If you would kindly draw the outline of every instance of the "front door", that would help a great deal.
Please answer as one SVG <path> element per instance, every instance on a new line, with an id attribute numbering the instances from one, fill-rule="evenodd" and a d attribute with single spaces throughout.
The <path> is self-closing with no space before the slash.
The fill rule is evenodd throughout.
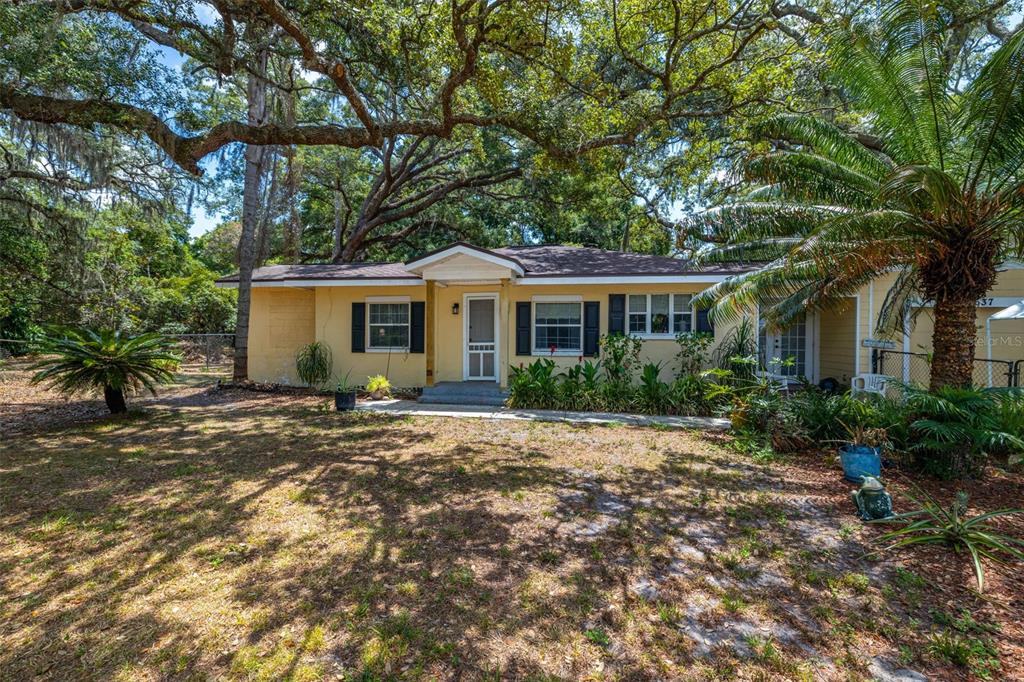
<path id="1" fill-rule="evenodd" d="M 464 376 L 465 380 L 497 381 L 497 368 L 498 364 L 497 351 L 497 295 L 467 295 L 465 302 L 465 343 Z"/>
<path id="2" fill-rule="evenodd" d="M 785 378 L 811 377 L 811 373 L 808 331 L 808 324 L 805 316 L 801 316 L 784 330 L 770 333 L 762 322 L 759 335 L 760 361 L 763 369 L 770 375 Z"/>

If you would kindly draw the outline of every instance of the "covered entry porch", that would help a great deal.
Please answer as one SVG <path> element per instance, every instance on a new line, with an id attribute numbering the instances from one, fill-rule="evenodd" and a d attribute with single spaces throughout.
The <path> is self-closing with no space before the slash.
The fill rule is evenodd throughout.
<path id="1" fill-rule="evenodd" d="M 422 277 L 425 287 L 425 387 L 443 386 L 450 390 L 452 385 L 463 382 L 494 387 L 507 385 L 509 350 L 510 288 L 514 279 L 525 274 L 522 266 L 516 260 L 463 244 L 459 244 L 426 255 L 406 265 L 409 271 Z M 481 385 L 477 390 L 483 399 L 485 389 Z"/>

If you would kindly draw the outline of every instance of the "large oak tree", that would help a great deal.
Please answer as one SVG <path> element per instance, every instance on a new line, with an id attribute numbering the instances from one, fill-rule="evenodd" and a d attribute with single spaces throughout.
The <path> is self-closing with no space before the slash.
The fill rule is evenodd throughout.
<path id="1" fill-rule="evenodd" d="M 261 161 L 255 147 L 333 146 L 387 151 L 390 141 L 449 140 L 459 129 L 502 127 L 555 159 L 570 159 L 599 149 L 633 144 L 644 135 L 681 121 L 713 119 L 768 100 L 777 84 L 772 76 L 792 53 L 794 42 L 776 40 L 771 30 L 801 11 L 793 5 L 765 0 L 723 2 L 716 0 L 578 0 L 561 4 L 515 0 L 410 0 L 369 4 L 312 0 L 22 0 L 0 9 L 1 40 L 16 47 L 0 64 L 0 110 L 34 123 L 117 131 L 146 138 L 175 164 L 193 174 L 201 174 L 205 157 L 234 143 L 247 144 L 246 171 L 254 188 Z M 185 69 L 206 79 L 213 89 L 230 86 L 246 94 L 247 108 L 212 105 L 207 91 L 177 88 L 162 93 L 128 83 L 119 88 L 96 88 L 87 73 L 62 74 L 64 26 L 83 23 L 98 32 L 133 30 L 141 51 L 154 46 L 186 56 Z M 265 65 L 268 59 L 289 61 L 303 76 L 300 96 L 316 91 L 330 103 L 315 118 L 273 118 L 263 109 L 266 92 L 296 93 L 296 81 Z M 246 336 L 256 211 L 248 194 L 244 208 L 235 377 L 244 378 L 247 370 Z"/>

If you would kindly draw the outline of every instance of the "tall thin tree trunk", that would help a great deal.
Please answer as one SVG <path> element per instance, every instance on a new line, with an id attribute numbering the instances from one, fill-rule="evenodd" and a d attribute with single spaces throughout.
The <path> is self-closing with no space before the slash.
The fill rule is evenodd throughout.
<path id="1" fill-rule="evenodd" d="M 944 386 L 969 387 L 973 384 L 973 371 L 977 330 L 976 325 L 975 298 L 952 300 L 948 299 L 936 301 L 934 312 L 934 326 L 932 338 L 933 354 L 931 369 L 930 388 L 934 390 Z"/>
<path id="2" fill-rule="evenodd" d="M 333 242 L 331 260 L 335 263 L 340 258 L 342 250 L 344 238 L 343 234 L 345 225 L 342 219 L 342 208 L 343 198 L 340 190 L 335 190 L 334 195 L 334 219 Z"/>
<path id="3" fill-rule="evenodd" d="M 239 279 L 233 379 L 241 382 L 248 378 L 248 338 L 252 274 L 257 254 L 256 234 L 260 217 L 260 196 L 259 187 L 263 169 L 264 148 L 248 144 L 244 152 L 245 163 L 242 211 L 242 228 L 239 245 Z M 267 61 L 267 51 L 263 49 L 256 63 L 257 74 L 250 74 L 247 86 L 248 124 L 258 126 L 266 123 L 267 109 L 267 97 L 265 77 Z"/>
<path id="4" fill-rule="evenodd" d="M 286 160 L 286 169 L 284 199 L 288 216 L 285 224 L 284 245 L 284 258 L 295 264 L 301 263 L 302 226 L 297 205 L 298 189 L 302 171 L 302 165 L 297 154 L 297 147 L 293 145 L 285 148 L 283 153 Z M 282 115 L 286 126 L 294 126 L 296 121 L 295 113 L 296 99 L 295 91 L 284 94 L 281 100 L 282 104 Z"/>
<path id="5" fill-rule="evenodd" d="M 261 162 L 261 176 L 266 173 L 266 169 L 269 165 L 270 180 L 262 204 L 261 218 L 258 230 L 256 267 L 262 266 L 271 255 L 271 238 L 274 227 L 272 223 L 273 219 L 278 213 L 279 206 L 278 167 L 278 152 L 276 148 L 266 148 L 262 150 L 263 156 Z"/>

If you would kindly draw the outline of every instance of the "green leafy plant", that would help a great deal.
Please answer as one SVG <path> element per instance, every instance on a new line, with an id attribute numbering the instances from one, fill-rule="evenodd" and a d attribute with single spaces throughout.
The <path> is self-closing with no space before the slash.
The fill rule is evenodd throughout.
<path id="1" fill-rule="evenodd" d="M 350 383 L 351 369 L 343 376 L 339 376 L 334 390 L 339 393 L 350 393 L 354 391 L 356 387 Z"/>
<path id="2" fill-rule="evenodd" d="M 368 378 L 366 389 L 371 395 L 378 398 L 390 395 L 392 388 L 390 381 L 384 375 L 375 375 Z"/>
<path id="3" fill-rule="evenodd" d="M 332 373 L 332 355 L 330 347 L 321 342 L 313 342 L 300 348 L 296 356 L 296 370 L 301 381 L 311 388 L 319 388 L 325 385 L 330 380 Z"/>
<path id="4" fill-rule="evenodd" d="M 669 403 L 670 387 L 664 382 L 660 380 L 661 363 L 648 363 L 643 366 L 640 378 L 640 384 L 637 390 L 636 400 L 639 408 L 645 412 L 655 414 L 664 414 L 668 411 Z"/>
<path id="5" fill-rule="evenodd" d="M 547 358 L 541 358 L 526 366 L 514 367 L 510 368 L 509 395 L 509 406 L 523 408 L 557 409 L 558 385 L 555 362 Z"/>
<path id="6" fill-rule="evenodd" d="M 987 455 L 994 452 L 1024 452 L 1024 441 L 1020 434 L 1003 430 L 1003 409 L 1019 409 L 1024 395 L 1020 389 L 968 389 L 944 387 L 932 392 L 907 386 L 904 387 L 906 408 L 911 416 L 907 425 L 913 440 L 908 446 L 924 470 L 944 478 L 952 478 L 978 473 L 983 466 Z"/>
<path id="7" fill-rule="evenodd" d="M 925 491 L 917 489 L 922 499 L 908 495 L 921 509 L 874 521 L 870 523 L 900 523 L 903 527 L 880 536 L 878 542 L 887 545 L 879 551 L 884 551 L 915 545 L 938 545 L 947 547 L 958 553 L 966 551 L 971 557 L 979 591 L 984 591 L 984 570 L 982 559 L 988 559 L 997 563 L 1003 563 L 1008 559 L 1024 560 L 1024 541 L 1001 532 L 990 521 L 995 518 L 1024 513 L 1024 509 L 1001 509 L 974 516 L 967 516 L 967 492 L 958 492 L 953 503 L 946 509 Z"/>
<path id="8" fill-rule="evenodd" d="M 639 356 L 642 346 L 642 340 L 637 336 L 618 334 L 608 334 L 601 337 L 599 344 L 603 364 L 608 380 L 617 384 L 627 384 L 631 382 L 633 369 L 639 365 Z"/>
<path id="9" fill-rule="evenodd" d="M 160 334 L 152 333 L 130 336 L 118 331 L 83 328 L 62 328 L 43 338 L 36 349 L 47 356 L 30 367 L 38 371 L 32 379 L 33 383 L 46 383 L 62 393 L 69 395 L 95 390 L 102 391 L 106 405 L 111 413 L 127 413 L 126 394 L 144 389 L 155 395 L 157 384 L 171 382 L 180 359 L 173 351 L 173 339 Z"/>
<path id="10" fill-rule="evenodd" d="M 675 339 L 679 349 L 676 354 L 676 358 L 679 364 L 679 376 L 693 375 L 698 373 L 704 369 L 708 359 L 707 355 L 714 338 L 713 334 L 705 332 L 686 332 L 678 334 Z"/>
<path id="11" fill-rule="evenodd" d="M 713 360 L 717 367 L 732 372 L 731 377 L 736 380 L 752 380 L 758 368 L 756 359 L 757 351 L 757 333 L 753 320 L 745 317 L 727 331 L 713 352 Z"/>

